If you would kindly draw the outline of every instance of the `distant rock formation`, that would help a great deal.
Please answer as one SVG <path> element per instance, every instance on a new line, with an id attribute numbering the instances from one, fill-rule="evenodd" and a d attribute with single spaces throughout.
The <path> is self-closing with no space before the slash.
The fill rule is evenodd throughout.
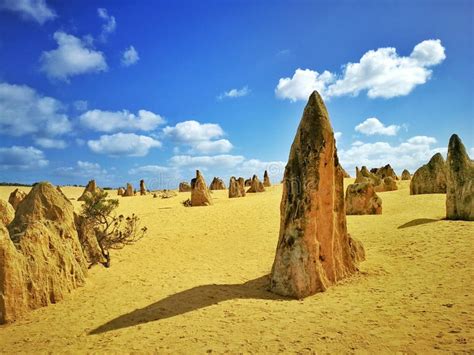
<path id="1" fill-rule="evenodd" d="M 252 179 L 246 179 L 244 182 L 244 186 L 247 187 L 251 186 Z"/>
<path id="2" fill-rule="evenodd" d="M 418 169 L 413 175 L 410 184 L 410 195 L 423 194 L 442 193 L 446 193 L 446 178 L 447 170 L 445 161 L 443 157 L 440 153 L 436 153 L 430 160 L 429 162 Z"/>
<path id="3" fill-rule="evenodd" d="M 146 195 L 147 193 L 147 191 L 144 180 L 142 180 L 144 179 L 140 180 L 140 195 Z"/>
<path id="4" fill-rule="evenodd" d="M 85 197 L 90 197 L 95 194 L 101 191 L 100 190 L 97 186 L 95 180 L 90 180 L 86 186 L 86 187 L 83 193 L 78 199 L 78 201 L 84 201 L 85 199 Z"/>
<path id="5" fill-rule="evenodd" d="M 20 190 L 18 188 L 11 192 L 11 194 L 9 196 L 8 202 L 12 205 L 15 210 L 16 210 L 21 201 L 25 198 L 27 194 L 24 191 Z"/>
<path id="6" fill-rule="evenodd" d="M 385 192 L 398 190 L 398 187 L 396 181 L 391 177 L 390 176 L 383 178 L 383 179 L 380 185 L 375 186 L 375 191 L 378 192 Z"/>
<path id="7" fill-rule="evenodd" d="M 121 188 L 118 188 L 117 193 L 118 196 L 123 196 L 125 192 L 125 189 L 123 187 L 119 187 Z"/>
<path id="8" fill-rule="evenodd" d="M 229 193 L 228 197 L 230 198 L 234 198 L 243 197 L 246 195 L 244 184 L 244 179 L 242 178 L 236 179 L 233 175 L 230 179 L 229 186 Z"/>
<path id="9" fill-rule="evenodd" d="M 372 183 L 375 186 L 380 185 L 382 181 L 381 178 L 376 175 L 368 170 L 366 166 L 362 166 L 361 170 L 359 170 L 357 166 L 356 169 L 356 176 L 355 183 L 368 182 Z"/>
<path id="10" fill-rule="evenodd" d="M 190 192 L 191 190 L 191 185 L 187 182 L 181 182 L 179 185 L 179 192 Z"/>
<path id="11" fill-rule="evenodd" d="M 4 226 L 8 226 L 13 220 L 15 216 L 15 210 L 12 205 L 8 202 L 4 200 L 0 199 L 0 225 L 3 224 Z"/>
<path id="12" fill-rule="evenodd" d="M 226 188 L 225 184 L 222 179 L 218 178 L 219 177 L 214 177 L 209 187 L 210 190 L 225 190 Z"/>
<path id="13" fill-rule="evenodd" d="M 10 322 L 22 316 L 27 311 L 58 302 L 73 289 L 84 284 L 87 271 L 87 266 L 79 240 L 74 220 L 74 209 L 72 204 L 50 184 L 42 182 L 35 185 L 18 208 L 14 219 L 8 227 L 8 232 L 4 227 L 0 227 L 0 323 Z"/>
<path id="14" fill-rule="evenodd" d="M 382 214 L 382 200 L 376 193 L 374 186 L 369 182 L 361 182 L 363 183 L 352 184 L 347 187 L 345 198 L 345 203 L 346 215 L 359 215 Z"/>
<path id="15" fill-rule="evenodd" d="M 344 205 L 343 174 L 338 160 L 334 136 L 326 108 L 320 95 L 315 90 L 310 97 L 305 109 L 293 143 L 285 170 L 282 201 L 280 206 L 281 216 L 280 230 L 275 259 L 272 268 L 270 290 L 275 293 L 299 299 L 327 289 L 331 285 L 357 271 L 357 263 L 364 259 L 364 250 L 361 243 L 351 238 L 347 231 Z"/>
<path id="16" fill-rule="evenodd" d="M 409 180 L 411 179 L 411 175 L 409 171 L 406 169 L 404 169 L 401 175 L 401 180 Z"/>
<path id="17" fill-rule="evenodd" d="M 474 163 L 470 158 L 460 138 L 454 133 L 450 139 L 448 147 L 448 152 L 446 164 L 447 166 L 447 184 L 446 207 L 446 215 L 447 219 L 456 220 L 461 220 L 474 221 Z"/>
<path id="18" fill-rule="evenodd" d="M 382 181 L 385 177 L 390 177 L 394 180 L 398 180 L 398 177 L 393 169 L 390 164 L 388 164 L 380 168 L 371 169 L 371 172 L 378 176 Z"/>
<path id="19" fill-rule="evenodd" d="M 196 171 L 196 178 L 193 178 L 191 182 L 191 204 L 194 208 L 194 206 L 207 206 L 212 205 L 212 198 L 208 189 L 204 178 L 198 169 Z"/>
<path id="20" fill-rule="evenodd" d="M 250 187 L 247 191 L 247 193 L 255 193 L 264 192 L 265 190 L 263 183 L 260 181 L 256 175 L 253 175 L 251 182 Z"/>
<path id="21" fill-rule="evenodd" d="M 263 186 L 265 187 L 269 187 L 271 186 L 271 182 L 267 171 L 266 169 L 264 173 L 264 177 Z"/>
<path id="22" fill-rule="evenodd" d="M 129 183 L 127 183 L 126 188 L 122 196 L 124 197 L 128 197 L 136 195 L 135 194 L 135 192 L 131 184 Z"/>

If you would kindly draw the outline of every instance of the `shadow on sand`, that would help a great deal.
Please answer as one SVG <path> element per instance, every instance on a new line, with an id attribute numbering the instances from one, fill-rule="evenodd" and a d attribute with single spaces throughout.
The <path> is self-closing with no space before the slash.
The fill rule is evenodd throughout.
<path id="1" fill-rule="evenodd" d="M 205 285 L 192 288 L 167 297 L 145 307 L 120 316 L 108 322 L 89 332 L 89 335 L 99 334 L 110 331 L 129 327 L 172 317 L 220 303 L 227 300 L 238 299 L 256 299 L 279 300 L 288 300 L 288 299 L 269 292 L 268 289 L 269 276 L 265 275 L 256 279 L 240 284 Z"/>
<path id="2" fill-rule="evenodd" d="M 424 224 L 436 222 L 441 221 L 438 219 L 420 218 L 419 219 L 415 219 L 404 224 L 399 226 L 398 229 L 401 229 L 416 226 Z"/>

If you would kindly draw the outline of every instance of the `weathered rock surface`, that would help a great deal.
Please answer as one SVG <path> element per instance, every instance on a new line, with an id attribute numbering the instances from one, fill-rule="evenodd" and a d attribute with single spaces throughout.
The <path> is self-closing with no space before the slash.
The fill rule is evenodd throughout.
<path id="1" fill-rule="evenodd" d="M 73 289 L 84 284 L 87 271 L 86 263 L 75 226 L 73 205 L 50 184 L 42 182 L 35 185 L 18 208 L 14 219 L 8 227 L 8 234 L 3 227 L 0 231 L 0 323 L 9 322 L 18 318 L 27 311 L 58 302 Z"/>
<path id="2" fill-rule="evenodd" d="M 393 169 L 390 164 L 388 164 L 380 168 L 371 169 L 371 172 L 375 173 L 375 175 L 376 175 L 382 180 L 387 177 L 390 177 L 395 180 L 398 180 L 398 177 Z"/>
<path id="3" fill-rule="evenodd" d="M 135 194 L 134 190 L 131 184 L 129 183 L 127 183 L 126 188 L 122 196 L 124 197 L 128 197 L 136 195 Z"/>
<path id="4" fill-rule="evenodd" d="M 470 158 L 460 138 L 454 133 L 450 139 L 448 147 L 447 163 L 447 184 L 446 207 L 446 215 L 447 219 L 456 220 L 461 220 L 474 221 L 474 163 Z"/>
<path id="5" fill-rule="evenodd" d="M 100 190 L 97 186 L 95 180 L 90 180 L 86 186 L 86 187 L 83 193 L 78 199 L 78 201 L 84 201 L 85 199 L 85 197 L 90 197 L 95 194 L 101 191 Z"/>
<path id="6" fill-rule="evenodd" d="M 346 215 L 359 215 L 382 214 L 382 200 L 376 193 L 374 186 L 369 182 L 358 183 L 349 185 L 346 190 L 345 203 Z"/>
<path id="7" fill-rule="evenodd" d="M 214 177 L 209 187 L 210 190 L 225 190 L 226 188 L 225 184 L 222 179 L 218 178 L 219 177 Z"/>
<path id="8" fill-rule="evenodd" d="M 406 169 L 404 169 L 401 175 L 401 180 L 409 180 L 411 179 L 411 175 L 409 171 Z"/>
<path id="9" fill-rule="evenodd" d="M 264 177 L 263 186 L 265 187 L 269 187 L 271 186 L 271 182 L 267 171 L 266 169 L 264 173 Z"/>
<path id="10" fill-rule="evenodd" d="M 378 192 L 385 192 L 398 190 L 398 187 L 396 182 L 393 178 L 389 176 L 390 177 L 385 177 L 379 185 L 375 186 L 375 191 Z"/>
<path id="11" fill-rule="evenodd" d="M 436 153 L 430 160 L 429 162 L 418 169 L 413 175 L 410 184 L 410 195 L 422 194 L 441 193 L 446 193 L 446 180 L 447 170 L 445 161 L 443 157 L 440 153 Z"/>
<path id="12" fill-rule="evenodd" d="M 234 198 L 243 197 L 246 195 L 244 184 L 244 179 L 242 178 L 236 179 L 233 175 L 230 179 L 229 186 L 229 193 L 228 197 L 230 198 Z"/>
<path id="13" fill-rule="evenodd" d="M 368 170 L 366 166 L 362 166 L 361 170 L 360 171 L 358 167 L 356 167 L 356 176 L 355 183 L 368 182 L 372 183 L 375 186 L 381 184 L 382 180 L 376 175 Z"/>
<path id="14" fill-rule="evenodd" d="M 252 179 L 246 179 L 244 182 L 244 186 L 247 187 L 251 186 Z"/>
<path id="15" fill-rule="evenodd" d="M 27 194 L 24 191 L 20 190 L 18 188 L 11 192 L 11 193 L 9 196 L 8 202 L 12 205 L 15 210 L 16 210 L 20 202 L 25 198 Z"/>
<path id="16" fill-rule="evenodd" d="M 179 185 L 179 192 L 190 192 L 191 190 L 191 185 L 187 182 L 181 182 Z"/>
<path id="17" fill-rule="evenodd" d="M 256 175 L 253 175 L 252 179 L 251 180 L 250 188 L 247 191 L 247 193 L 255 193 L 264 192 L 265 190 L 263 183 L 260 181 Z"/>
<path id="18" fill-rule="evenodd" d="M 313 92 L 306 106 L 291 149 L 288 162 L 285 169 L 282 201 L 280 206 L 281 214 L 280 230 L 275 259 L 271 274 L 271 291 L 281 295 L 300 298 L 325 290 L 331 285 L 357 271 L 357 262 L 364 258 L 364 251 L 362 245 L 350 237 L 347 232 L 344 203 L 343 174 L 338 160 L 334 136 L 325 105 L 318 92 Z"/>
<path id="19" fill-rule="evenodd" d="M 105 263 L 106 260 L 102 252 L 97 239 L 95 232 L 90 223 L 88 223 L 83 216 L 74 213 L 74 219 L 79 239 L 85 258 L 90 265 L 98 263 Z"/>
<path id="20" fill-rule="evenodd" d="M 142 180 L 144 179 L 140 180 L 140 195 L 146 195 L 147 193 L 147 191 L 144 180 Z"/>
<path id="21" fill-rule="evenodd" d="M 125 192 L 125 189 L 123 187 L 119 187 L 121 188 L 118 188 L 117 193 L 118 196 L 123 196 Z"/>
<path id="22" fill-rule="evenodd" d="M 3 224 L 4 226 L 8 226 L 13 220 L 15 216 L 15 210 L 12 205 L 8 202 L 4 200 L 0 199 L 0 224 Z"/>
<path id="23" fill-rule="evenodd" d="M 198 169 L 196 171 L 196 178 L 193 178 L 191 182 L 191 204 L 194 208 L 194 206 L 207 206 L 212 205 L 212 198 L 208 189 L 204 178 Z"/>

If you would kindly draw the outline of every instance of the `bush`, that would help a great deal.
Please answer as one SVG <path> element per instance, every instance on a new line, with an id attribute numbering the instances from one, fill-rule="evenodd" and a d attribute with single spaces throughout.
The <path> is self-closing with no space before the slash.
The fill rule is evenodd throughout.
<path id="1" fill-rule="evenodd" d="M 131 245 L 143 237 L 147 231 L 146 227 L 139 228 L 139 217 L 134 214 L 130 216 L 126 217 L 122 215 L 117 216 L 115 211 L 119 204 L 119 200 L 115 199 L 107 199 L 108 193 L 104 191 L 100 191 L 96 193 L 84 196 L 84 202 L 82 211 L 82 215 L 90 227 L 94 230 L 96 238 L 102 253 L 106 261 L 103 266 L 110 267 L 110 249 L 120 249 L 127 245 Z"/>

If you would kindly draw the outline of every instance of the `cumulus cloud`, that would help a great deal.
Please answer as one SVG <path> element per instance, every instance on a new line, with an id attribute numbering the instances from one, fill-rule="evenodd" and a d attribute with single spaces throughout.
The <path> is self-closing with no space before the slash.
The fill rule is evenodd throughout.
<path id="1" fill-rule="evenodd" d="M 440 64 L 446 57 L 444 48 L 439 39 L 430 39 L 417 44 L 409 56 L 400 56 L 394 48 L 390 47 L 371 50 L 365 53 L 357 63 L 348 63 L 344 65 L 342 73 L 338 75 L 325 71 L 321 74 L 309 69 L 297 69 L 292 78 L 281 78 L 275 90 L 276 96 L 283 99 L 288 99 L 292 101 L 307 99 L 313 90 L 317 90 L 324 98 L 346 95 L 356 96 L 361 92 L 366 91 L 369 98 L 390 98 L 407 95 L 417 86 L 425 83 L 431 78 L 432 72 L 430 67 Z"/>
<path id="2" fill-rule="evenodd" d="M 10 147 L 0 147 L 0 170 L 7 170 L 11 169 L 16 170 L 32 170 L 46 167 L 50 163 L 46 159 L 42 151 L 33 147 L 14 146 Z"/>
<path id="3" fill-rule="evenodd" d="M 73 104 L 75 109 L 78 111 L 86 111 L 88 108 L 88 102 L 84 100 L 75 100 Z"/>
<path id="4" fill-rule="evenodd" d="M 108 35 L 114 32 L 116 28 L 116 21 L 114 16 L 109 15 L 107 10 L 104 8 L 98 8 L 97 11 L 99 17 L 103 20 L 104 20 L 104 24 L 102 26 L 102 31 L 100 35 L 99 34 L 99 39 L 103 42 L 107 42 Z"/>
<path id="5" fill-rule="evenodd" d="M 359 141 L 355 142 L 347 149 L 340 149 L 338 153 L 341 163 L 344 167 L 353 169 L 357 166 L 365 165 L 369 168 L 374 167 L 379 167 L 390 163 L 392 167 L 400 172 L 405 168 L 413 170 L 428 162 L 433 155 L 438 152 L 445 154 L 447 151 L 447 147 L 434 147 L 437 142 L 434 137 L 420 136 L 415 136 L 397 145 L 393 145 L 387 142 L 364 143 Z"/>
<path id="6" fill-rule="evenodd" d="M 376 118 L 367 118 L 366 120 L 355 127 L 355 130 L 366 135 L 374 135 L 378 134 L 380 135 L 395 136 L 401 127 L 397 125 L 392 125 L 386 126 L 380 121 Z"/>
<path id="7" fill-rule="evenodd" d="M 119 133 L 111 135 L 103 135 L 97 140 L 89 140 L 87 143 L 89 148 L 94 152 L 100 154 L 104 154 L 112 156 L 146 156 L 151 148 L 161 148 L 161 142 L 150 137 L 131 133 Z"/>
<path id="8" fill-rule="evenodd" d="M 181 167 L 199 169 L 206 170 L 212 167 L 227 168 L 231 168 L 236 166 L 244 161 L 246 159 L 242 156 L 238 155 L 225 155 L 203 156 L 177 155 L 178 156 L 173 156 L 170 160 L 171 165 L 177 167 Z"/>
<path id="9" fill-rule="evenodd" d="M 152 131 L 165 122 L 161 116 L 150 111 L 144 110 L 139 110 L 137 115 L 133 114 L 126 110 L 120 111 L 104 111 L 96 109 L 85 112 L 78 118 L 83 126 L 96 131 L 103 132 L 132 131 Z"/>
<path id="10" fill-rule="evenodd" d="M 22 18 L 35 21 L 43 25 L 46 21 L 54 19 L 57 16 L 54 10 L 49 7 L 44 0 L 0 0 L 0 10 L 4 9 L 19 13 Z"/>
<path id="11" fill-rule="evenodd" d="M 341 138 L 342 136 L 342 132 L 335 132 L 334 134 L 334 138 L 337 140 Z"/>
<path id="12" fill-rule="evenodd" d="M 67 147 L 67 143 L 63 140 L 59 139 L 45 138 L 35 138 L 35 143 L 41 147 L 47 149 L 63 149 Z"/>
<path id="13" fill-rule="evenodd" d="M 62 167 L 55 169 L 55 173 L 60 176 L 71 177 L 81 177 L 89 179 L 94 179 L 99 177 L 103 177 L 107 175 L 107 170 L 102 168 L 98 163 L 94 163 L 86 161 L 82 161 L 78 160 L 75 166 L 69 167 Z"/>
<path id="14" fill-rule="evenodd" d="M 190 153 L 215 154 L 228 153 L 233 147 L 232 143 L 226 139 L 217 139 L 224 135 L 224 132 L 218 124 L 206 123 L 202 124 L 196 121 L 192 120 L 178 123 L 173 127 L 168 126 L 163 129 L 164 136 L 169 138 L 179 143 L 187 145 L 191 147 Z"/>
<path id="15" fill-rule="evenodd" d="M 142 166 L 133 168 L 129 170 L 129 174 L 133 175 L 140 174 L 158 174 L 167 173 L 173 170 L 173 171 L 176 169 L 169 167 L 165 166 L 153 165 L 145 165 L 147 166 Z"/>
<path id="16" fill-rule="evenodd" d="M 249 86 L 246 86 L 241 89 L 232 89 L 221 94 L 217 97 L 220 101 L 221 100 L 225 98 L 236 98 L 246 96 L 252 91 L 247 87 Z"/>
<path id="17" fill-rule="evenodd" d="M 131 46 L 125 50 L 122 54 L 122 57 L 121 62 L 123 66 L 130 66 L 134 64 L 140 59 L 138 53 L 134 47 L 135 46 Z"/>
<path id="18" fill-rule="evenodd" d="M 0 83 L 0 133 L 16 136 L 21 136 L 29 134 L 35 134 L 47 136 L 52 136 L 64 134 L 71 130 L 71 123 L 67 115 L 64 113 L 65 109 L 61 102 L 51 97 L 43 96 L 31 88 L 25 85 L 17 85 L 5 83 Z"/>
<path id="19" fill-rule="evenodd" d="M 41 70 L 47 74 L 51 79 L 55 79 L 67 81 L 72 76 L 88 73 L 94 73 L 108 70 L 105 58 L 102 52 L 94 50 L 89 44 L 74 36 L 60 31 L 56 31 L 53 36 L 58 45 L 58 48 L 50 51 L 44 51 L 40 58 L 41 66 Z"/>

